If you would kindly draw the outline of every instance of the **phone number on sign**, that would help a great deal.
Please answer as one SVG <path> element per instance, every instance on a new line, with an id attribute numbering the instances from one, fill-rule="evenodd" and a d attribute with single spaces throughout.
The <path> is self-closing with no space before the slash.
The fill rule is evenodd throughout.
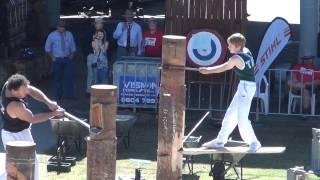
<path id="1" fill-rule="evenodd" d="M 141 103 L 146 104 L 144 103 L 150 104 L 154 104 L 156 103 L 156 99 L 148 98 L 121 98 L 121 103 Z"/>

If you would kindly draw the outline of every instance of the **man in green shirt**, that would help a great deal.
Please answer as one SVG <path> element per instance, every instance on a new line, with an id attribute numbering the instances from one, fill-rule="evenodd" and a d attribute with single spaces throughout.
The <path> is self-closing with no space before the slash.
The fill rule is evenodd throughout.
<path id="1" fill-rule="evenodd" d="M 256 152 L 261 146 L 260 142 L 257 139 L 254 132 L 250 121 L 248 118 L 253 97 L 256 91 L 256 87 L 254 71 L 254 61 L 251 53 L 245 46 L 246 40 L 244 36 L 239 33 L 235 33 L 230 36 L 227 40 L 228 44 L 228 48 L 232 56 L 228 61 L 220 65 L 215 66 L 211 67 L 203 67 L 199 68 L 200 73 L 204 74 L 219 73 L 232 69 L 236 72 L 236 74 L 240 79 L 237 90 L 227 110 L 224 118 L 222 122 L 222 126 L 217 137 L 211 141 L 207 142 L 202 145 L 203 147 L 212 148 L 222 148 L 227 141 L 229 136 L 238 124 L 239 131 L 242 138 L 248 145 L 249 143 L 250 151 Z"/>

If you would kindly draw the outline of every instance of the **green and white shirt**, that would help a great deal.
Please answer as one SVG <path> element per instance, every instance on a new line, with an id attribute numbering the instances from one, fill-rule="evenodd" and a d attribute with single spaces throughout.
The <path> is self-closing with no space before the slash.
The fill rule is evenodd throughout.
<path id="1" fill-rule="evenodd" d="M 240 59 L 242 59 L 245 65 L 243 69 L 238 69 L 240 68 L 236 67 L 233 68 L 236 74 L 240 79 L 241 80 L 251 81 L 255 82 L 254 68 L 255 66 L 254 60 L 252 55 L 250 51 L 246 48 L 242 51 L 244 52 L 240 52 L 234 55 L 239 56 Z"/>

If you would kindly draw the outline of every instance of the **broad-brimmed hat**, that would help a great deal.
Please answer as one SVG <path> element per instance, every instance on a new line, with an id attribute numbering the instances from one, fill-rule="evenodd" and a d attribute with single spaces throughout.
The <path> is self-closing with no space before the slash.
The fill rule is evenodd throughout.
<path id="1" fill-rule="evenodd" d="M 63 20 L 59 20 L 57 24 L 57 27 L 66 27 L 66 22 Z"/>
<path id="2" fill-rule="evenodd" d="M 135 15 L 135 14 L 132 10 L 128 9 L 124 11 L 126 12 L 121 16 L 126 17 L 134 17 Z"/>
<path id="3" fill-rule="evenodd" d="M 105 23 L 106 21 L 101 17 L 97 17 L 96 19 L 95 17 L 94 24 L 99 23 Z"/>
<path id="4" fill-rule="evenodd" d="M 152 23 L 150 22 L 154 23 L 158 23 L 157 22 L 156 18 L 152 17 L 148 19 L 148 23 Z"/>

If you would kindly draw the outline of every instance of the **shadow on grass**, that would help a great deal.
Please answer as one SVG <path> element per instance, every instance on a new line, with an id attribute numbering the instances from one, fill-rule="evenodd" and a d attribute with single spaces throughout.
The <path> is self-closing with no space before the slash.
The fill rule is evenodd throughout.
<path id="1" fill-rule="evenodd" d="M 200 176 L 194 175 L 189 175 L 183 174 L 182 179 L 185 180 L 200 180 Z"/>

